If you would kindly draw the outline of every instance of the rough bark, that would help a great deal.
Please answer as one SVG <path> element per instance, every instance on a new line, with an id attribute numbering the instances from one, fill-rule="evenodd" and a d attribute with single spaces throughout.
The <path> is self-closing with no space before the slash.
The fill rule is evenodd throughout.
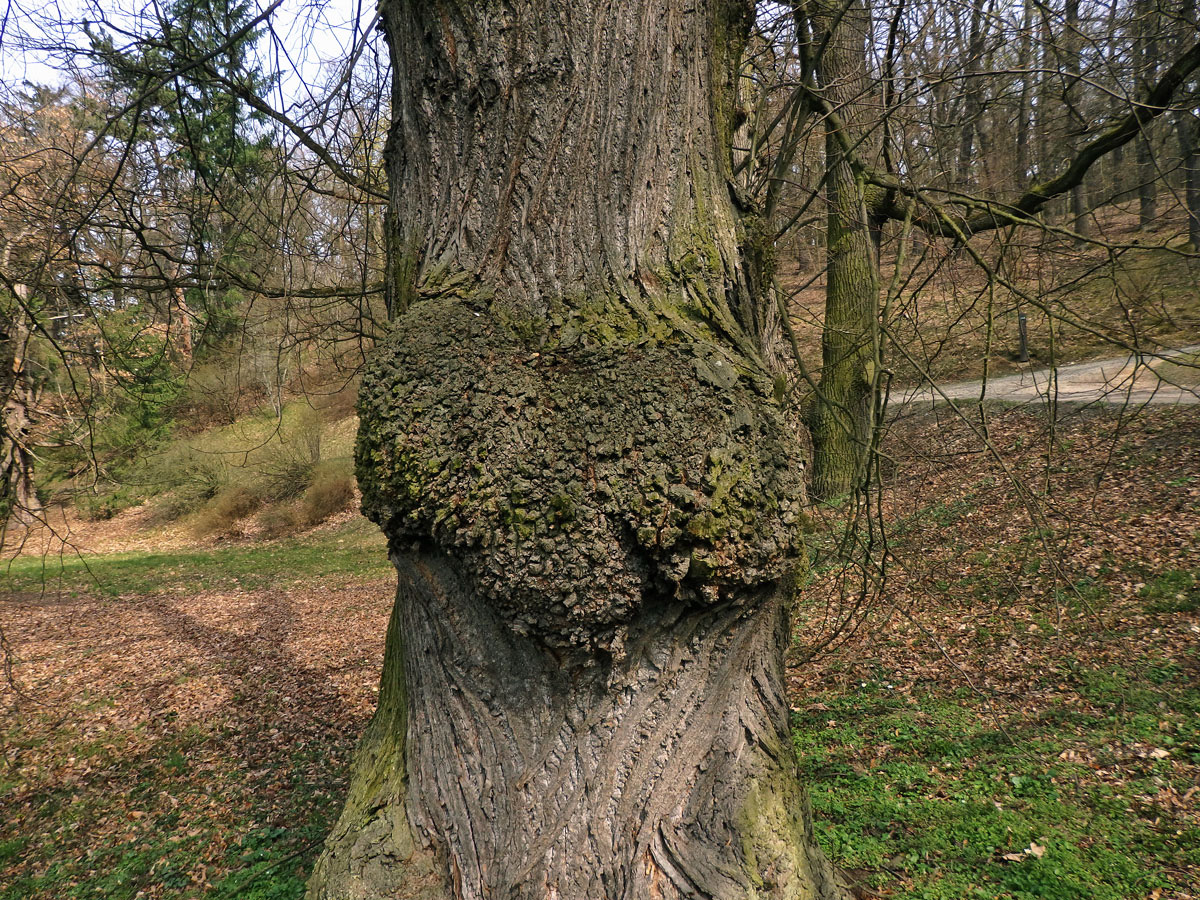
<path id="1" fill-rule="evenodd" d="M 862 157 L 869 158 L 879 111 L 874 109 L 866 56 L 869 10 L 861 0 L 827 2 L 810 5 L 814 39 L 827 43 L 818 65 L 822 88 L 840 113 L 839 122 L 828 121 L 826 134 L 827 266 L 826 302 L 822 336 L 822 369 L 817 392 L 805 416 L 814 446 L 812 489 L 817 498 L 830 499 L 845 494 L 863 480 L 876 414 L 875 368 L 878 355 L 879 327 L 878 319 L 879 283 L 878 248 L 872 234 L 874 223 L 868 210 L 865 183 L 853 170 L 843 149 L 849 144 Z M 838 135 L 839 126 L 849 134 Z"/>
<path id="2" fill-rule="evenodd" d="M 8 511 L 20 522 L 28 523 L 36 520 L 43 508 L 36 491 L 34 476 L 35 459 L 32 448 L 32 434 L 39 391 L 26 362 L 30 339 L 30 329 L 24 309 L 18 303 L 11 303 L 0 310 L 0 359 L 0 500 L 4 501 Z M 18 291 L 25 287 L 18 284 Z"/>
<path id="3" fill-rule="evenodd" d="M 393 126 L 388 145 L 390 304 L 399 317 L 363 379 L 357 459 L 365 510 L 386 532 L 399 579 L 377 712 L 359 750 L 347 804 L 310 881 L 309 898 L 826 898 L 840 891 L 811 839 L 788 738 L 782 667 L 790 598 L 801 561 L 804 499 L 795 431 L 781 414 L 754 335 L 755 259 L 729 188 L 729 142 L 737 65 L 752 6 L 728 0 L 564 4 L 541 0 L 472 3 L 387 0 L 381 7 L 394 65 Z"/>

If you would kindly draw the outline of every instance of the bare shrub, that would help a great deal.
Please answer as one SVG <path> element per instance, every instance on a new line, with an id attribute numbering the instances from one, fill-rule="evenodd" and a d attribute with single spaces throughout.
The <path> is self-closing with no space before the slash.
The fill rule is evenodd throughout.
<path id="1" fill-rule="evenodd" d="M 239 366 L 226 358 L 194 367 L 188 376 L 182 399 L 185 406 L 197 421 L 232 425 L 246 408 L 247 396 L 247 386 L 243 384 Z"/>
<path id="2" fill-rule="evenodd" d="M 193 530 L 200 536 L 230 532 L 238 521 L 250 515 L 259 509 L 264 501 L 261 494 L 251 486 L 234 484 L 227 487 L 214 497 L 197 515 L 193 523 Z"/>
<path id="3" fill-rule="evenodd" d="M 318 413 L 311 409 L 303 409 L 295 421 L 282 431 L 278 443 L 272 445 L 257 466 L 265 492 L 272 499 L 283 499 L 299 496 L 313 483 L 314 473 L 321 462 L 323 425 Z"/>
<path id="4" fill-rule="evenodd" d="M 258 520 L 265 538 L 278 538 L 292 533 L 298 529 L 300 522 L 294 504 L 288 503 L 279 503 L 268 506 L 260 514 Z"/>
<path id="5" fill-rule="evenodd" d="M 171 521 L 196 511 L 210 502 L 230 484 L 230 467 L 223 455 L 203 451 L 187 444 L 177 444 L 159 457 L 149 468 L 148 477 L 150 482 L 166 488 L 167 492 L 161 495 L 156 504 L 156 517 L 164 521 Z"/>
<path id="6" fill-rule="evenodd" d="M 350 507 L 354 500 L 354 477 L 343 472 L 330 471 L 324 468 L 319 471 L 302 498 L 300 514 L 302 522 L 307 525 L 315 525 Z"/>

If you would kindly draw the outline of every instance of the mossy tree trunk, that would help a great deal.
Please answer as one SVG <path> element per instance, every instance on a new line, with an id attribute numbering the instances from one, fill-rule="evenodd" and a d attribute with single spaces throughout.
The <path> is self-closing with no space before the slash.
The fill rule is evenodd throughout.
<path id="1" fill-rule="evenodd" d="M 802 556 L 803 491 L 795 432 L 778 408 L 757 345 L 753 259 L 728 183 L 734 85 L 753 6 L 732 0 L 598 2 L 385 0 L 381 7 L 394 70 L 393 125 L 386 154 L 391 185 L 389 291 L 397 322 L 363 379 L 357 459 L 365 510 L 384 528 L 399 576 L 377 713 L 359 750 L 346 807 L 310 879 L 309 898 L 828 898 L 840 891 L 810 836 L 789 738 L 783 674 L 790 599 Z"/>
<path id="2" fill-rule="evenodd" d="M 846 159 L 847 149 L 870 161 L 880 115 L 869 77 L 866 52 L 871 13 L 863 0 L 815 0 L 807 6 L 813 45 L 825 46 L 817 65 L 823 94 L 838 114 L 826 122 L 827 278 L 820 382 L 806 414 L 814 449 L 812 490 L 819 499 L 834 499 L 863 483 L 876 419 L 877 393 L 875 387 L 879 348 L 879 260 L 875 233 L 879 225 L 869 210 L 866 186 Z"/>

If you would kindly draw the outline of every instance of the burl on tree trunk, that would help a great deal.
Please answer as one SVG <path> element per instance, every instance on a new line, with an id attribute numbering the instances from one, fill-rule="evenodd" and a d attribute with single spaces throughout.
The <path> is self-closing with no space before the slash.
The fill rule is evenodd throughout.
<path id="1" fill-rule="evenodd" d="M 748 259 L 763 259 L 731 198 L 728 181 L 733 85 L 753 6 L 734 0 L 602 2 L 385 0 L 382 9 L 394 67 L 393 126 L 388 146 L 390 289 L 397 322 L 363 378 L 357 458 L 365 510 L 385 531 L 399 578 L 377 711 L 358 751 L 347 804 L 310 879 L 309 898 L 828 898 L 840 895 L 832 870 L 812 841 L 788 732 L 782 661 L 789 635 L 788 605 L 802 568 L 803 491 L 796 434 L 779 409 L 758 351 Z"/>

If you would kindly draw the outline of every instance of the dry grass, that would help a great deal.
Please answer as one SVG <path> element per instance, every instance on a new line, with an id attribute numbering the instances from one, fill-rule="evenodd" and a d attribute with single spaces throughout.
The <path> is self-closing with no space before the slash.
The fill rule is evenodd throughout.
<path id="1" fill-rule="evenodd" d="M 260 508 L 265 500 L 251 485 L 238 484 L 226 487 L 202 508 L 193 518 L 192 525 L 194 532 L 201 537 L 216 534 L 223 534 L 231 532 L 238 522 L 250 516 Z"/>
<path id="2" fill-rule="evenodd" d="M 304 494 L 300 507 L 301 521 L 309 526 L 318 524 L 351 507 L 355 499 L 355 481 L 352 475 L 333 472 L 320 472 Z"/>

